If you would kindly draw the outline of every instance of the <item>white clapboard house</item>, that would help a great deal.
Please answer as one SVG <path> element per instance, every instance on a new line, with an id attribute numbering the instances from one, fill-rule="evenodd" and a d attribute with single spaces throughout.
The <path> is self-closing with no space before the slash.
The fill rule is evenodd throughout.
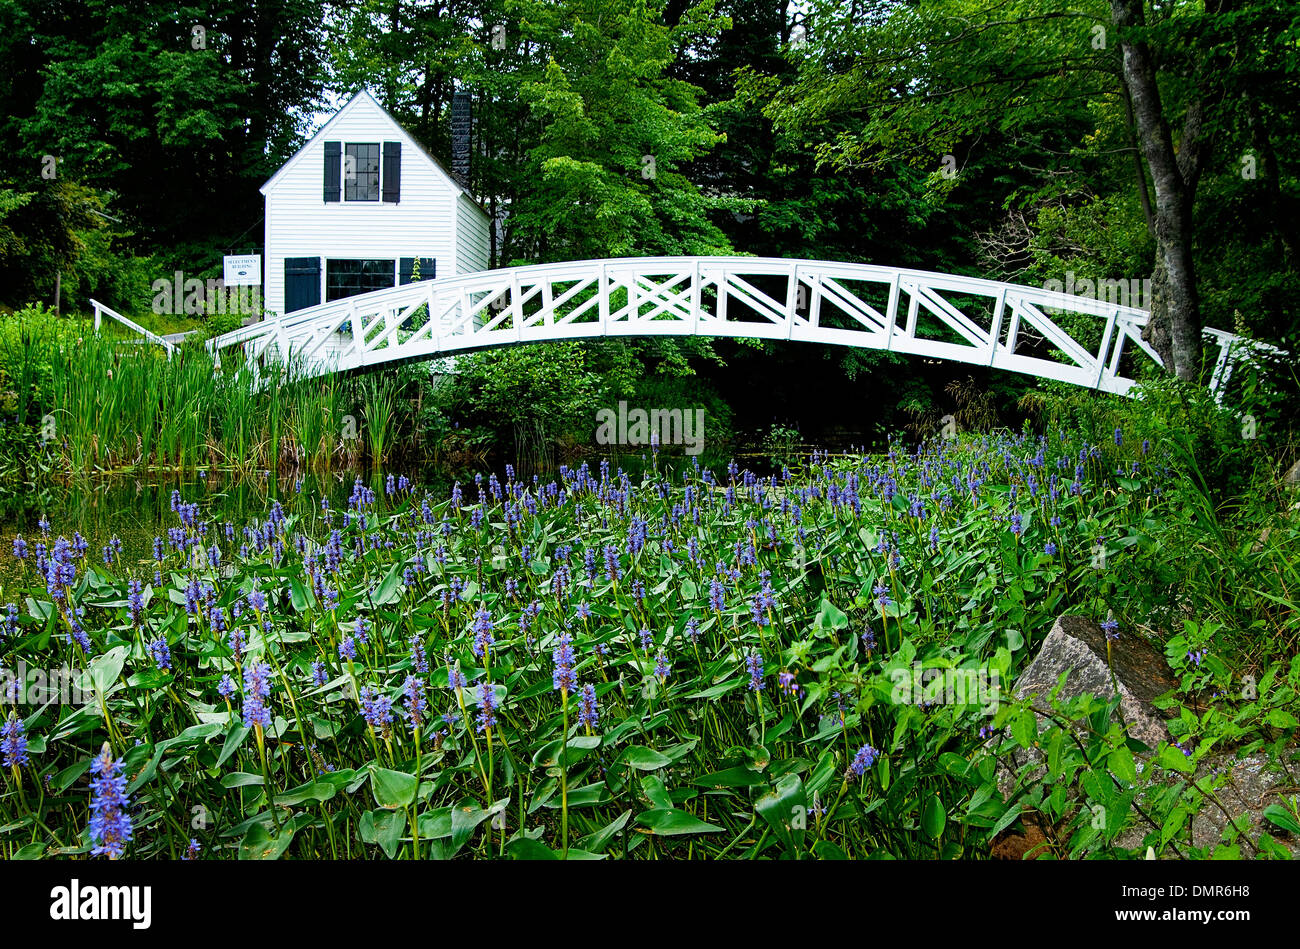
<path id="1" fill-rule="evenodd" d="M 348 296 L 410 282 L 418 267 L 418 279 L 430 279 L 486 270 L 489 264 L 489 216 L 466 189 L 380 106 L 368 91 L 357 92 L 260 189 L 265 197 L 264 250 L 264 306 L 279 316 Z"/>

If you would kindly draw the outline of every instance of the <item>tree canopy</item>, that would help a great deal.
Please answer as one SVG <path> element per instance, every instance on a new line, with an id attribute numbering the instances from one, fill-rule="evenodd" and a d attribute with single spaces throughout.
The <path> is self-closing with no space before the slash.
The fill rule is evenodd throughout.
<path id="1" fill-rule="evenodd" d="M 632 0 L 618 5 L 598 0 L 258 0 L 189 6 L 151 2 L 0 0 L 0 135 L 12 160 L 0 176 L 0 265 L 9 305 L 49 296 L 60 276 L 74 306 L 95 292 L 129 310 L 152 275 L 213 267 L 220 252 L 257 246 L 262 184 L 341 97 L 365 86 L 434 154 L 449 162 L 451 96 L 465 90 L 473 105 L 471 188 L 498 223 L 491 236 L 493 265 L 627 255 L 746 253 L 894 264 L 1041 284 L 1066 277 L 1150 282 L 1151 343 L 1184 379 L 1202 378 L 1200 327 L 1218 325 L 1290 347 L 1298 322 L 1292 287 L 1297 269 L 1297 76 L 1300 72 L 1300 4 L 1215 0 L 818 0 Z M 856 351 L 795 355 L 781 344 L 669 345 L 674 366 L 693 354 L 746 362 L 753 349 L 796 374 L 836 364 L 841 379 L 871 378 L 897 402 L 916 382 L 877 372 L 891 357 Z M 667 351 L 637 351 L 655 364 Z"/>

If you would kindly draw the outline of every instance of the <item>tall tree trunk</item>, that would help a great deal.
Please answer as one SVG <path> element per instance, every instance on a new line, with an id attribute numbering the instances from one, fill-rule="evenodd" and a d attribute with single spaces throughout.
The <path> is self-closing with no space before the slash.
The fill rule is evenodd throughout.
<path id="1" fill-rule="evenodd" d="M 1132 38 L 1130 30 L 1145 26 L 1144 0 L 1111 0 L 1112 16 L 1119 33 L 1123 80 L 1131 98 L 1139 142 L 1151 172 L 1155 199 L 1156 260 L 1150 321 L 1143 335 L 1164 361 L 1166 368 L 1184 380 L 1199 381 L 1202 357 L 1202 326 L 1192 250 L 1192 205 L 1203 156 L 1198 103 L 1189 108 L 1182 144 L 1183 155 L 1176 154 L 1158 88 L 1155 63 L 1146 43 Z"/>
<path id="2" fill-rule="evenodd" d="M 1125 84 L 1123 100 L 1125 105 L 1126 125 L 1132 150 L 1137 185 L 1148 236 L 1155 239 L 1155 221 L 1150 199 L 1150 192 L 1146 175 L 1146 167 L 1143 160 L 1141 147 L 1136 131 L 1132 102 Z"/>

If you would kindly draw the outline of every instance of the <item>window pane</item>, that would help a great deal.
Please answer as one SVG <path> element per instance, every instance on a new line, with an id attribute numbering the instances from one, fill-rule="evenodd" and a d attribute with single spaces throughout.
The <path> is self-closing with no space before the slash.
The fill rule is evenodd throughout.
<path id="1" fill-rule="evenodd" d="M 329 259 L 326 265 L 326 302 L 374 290 L 395 286 L 395 261 L 391 259 Z"/>
<path id="2" fill-rule="evenodd" d="M 379 181 L 380 147 L 379 143 L 361 144 L 346 144 L 344 160 L 344 196 L 346 201 L 379 201 Z"/>

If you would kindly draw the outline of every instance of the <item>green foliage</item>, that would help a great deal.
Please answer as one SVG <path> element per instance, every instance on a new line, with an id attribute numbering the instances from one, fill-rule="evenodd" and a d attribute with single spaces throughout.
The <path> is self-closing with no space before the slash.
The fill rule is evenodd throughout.
<path id="1" fill-rule="evenodd" d="M 457 356 L 455 373 L 431 393 L 434 414 L 428 418 L 430 441 L 475 454 L 466 437 L 476 443 L 486 433 L 499 444 L 512 444 L 514 460 L 535 470 L 547 470 L 556 453 L 593 445 L 597 428 L 596 413 L 624 400 L 650 408 L 705 408 L 710 440 L 724 441 L 730 437 L 731 410 L 708 385 L 695 377 L 692 359 L 716 359 L 706 341 L 647 340 L 643 341 L 602 340 L 556 343 L 533 347 L 509 347 Z"/>
<path id="2" fill-rule="evenodd" d="M 579 430 L 589 426 L 606 384 L 593 367 L 591 349 L 579 343 L 556 343 L 543 348 L 508 348 L 471 354 L 457 360 L 457 373 L 445 396 L 449 404 L 464 407 L 456 416 L 471 424 L 493 423 L 514 428 L 516 448 L 555 442 L 566 436 L 577 439 Z"/>
<path id="3" fill-rule="evenodd" d="M 763 447 L 774 466 L 789 465 L 793 460 L 795 450 L 801 442 L 801 435 L 797 428 L 774 423 L 763 439 Z"/>
<path id="4" fill-rule="evenodd" d="M 332 467 L 403 456 L 419 457 L 421 446 L 404 438 L 418 412 L 422 369 L 401 369 L 352 378 L 299 379 L 279 365 L 262 370 L 263 386 L 236 356 L 215 370 L 201 331 L 186 338 L 170 360 L 155 344 L 137 344 L 135 333 L 107 321 L 97 336 L 91 320 L 56 316 L 37 304 L 0 319 L 0 412 L 49 442 L 41 472 L 78 476 L 98 471 L 221 468 L 246 473 L 289 466 Z M 213 315 L 201 325 L 209 332 L 225 331 L 221 321 L 238 323 L 239 316 Z"/>
<path id="5" fill-rule="evenodd" d="M 623 397 L 630 406 L 690 410 L 704 409 L 705 414 L 707 450 L 720 450 L 730 442 L 733 436 L 732 422 L 733 412 L 707 381 L 696 375 L 675 375 L 646 373 L 637 380 L 631 392 Z M 607 402 L 601 407 L 618 409 L 614 402 Z M 667 451 L 670 446 L 660 446 Z"/>
<path id="6" fill-rule="evenodd" d="M 325 17 L 321 0 L 286 0 L 261 7 L 223 0 L 205 6 L 201 16 L 178 15 L 177 5 L 149 0 L 128 4 L 89 0 L 72 17 L 62 4 L 6 3 L 0 6 L 0 59 L 8 66 L 0 82 L 0 134 L 9 153 L 23 156 L 21 172 L 39 185 L 40 157 L 50 153 L 59 159 L 58 175 L 114 196 L 110 214 L 138 227 L 146 248 L 186 241 L 207 248 L 196 260 L 236 240 L 261 214 L 259 186 L 294 149 L 300 121 L 298 110 L 308 105 L 322 88 L 324 52 L 317 36 Z"/>
<path id="7" fill-rule="evenodd" d="M 9 516 L 26 510 L 34 505 L 48 506 L 50 497 L 48 478 L 51 460 L 38 427 L 21 424 L 7 418 L 0 425 L 0 516 Z"/>
<path id="8" fill-rule="evenodd" d="M 1124 431 L 1126 438 L 1167 446 L 1176 456 L 1179 469 L 1202 480 L 1199 488 L 1215 499 L 1245 496 L 1259 474 L 1272 466 L 1271 457 L 1285 452 L 1293 434 L 1264 413 L 1270 401 L 1220 405 L 1206 389 L 1161 376 L 1139 385 L 1134 398 L 1113 397 L 1053 383 L 1025 397 L 1020 404 L 1044 424 L 1078 432 L 1097 445 L 1110 441 L 1118 428 Z"/>
<path id="9" fill-rule="evenodd" d="M 64 300 L 75 299 L 88 288 L 98 287 L 100 279 L 94 272 L 96 265 L 102 263 L 105 249 L 104 222 L 101 216 L 104 200 L 103 195 L 75 181 L 56 179 L 42 182 L 34 172 L 30 179 L 16 179 L 8 175 L 0 177 L 0 286 L 5 299 L 12 304 L 35 296 L 53 302 L 57 276 L 62 275 L 61 293 Z"/>
<path id="10" fill-rule="evenodd" d="M 208 857 L 800 858 L 983 857 L 1005 831 L 1033 820 L 1047 829 L 1043 852 L 1055 857 L 1134 856 L 1146 847 L 1193 859 L 1210 853 L 1184 833 L 1226 779 L 1198 769 L 1210 754 L 1242 748 L 1276 754 L 1295 738 L 1300 710 L 1297 605 L 1283 593 L 1296 582 L 1298 524 L 1283 513 L 1263 550 L 1246 543 L 1268 507 L 1218 527 L 1184 507 L 1195 478 L 1169 469 L 1163 443 L 1145 453 L 1130 437 L 1085 451 L 1077 490 L 1029 492 L 1028 477 L 1074 464 L 1087 438 L 999 436 L 924 446 L 914 460 L 895 456 L 896 495 L 867 486 L 885 458 L 817 457 L 777 490 L 835 486 L 806 496 L 798 514 L 772 503 L 761 484 L 725 495 L 687 464 L 684 481 L 656 473 L 637 484 L 610 473 L 596 491 L 570 481 L 560 502 L 515 504 L 528 480 L 466 507 L 403 489 L 340 526 L 311 493 L 287 500 L 289 517 L 269 522 L 279 543 L 259 552 L 209 532 L 223 569 L 135 550 L 79 562 L 62 595 L 83 607 L 92 658 L 77 681 L 98 691 L 91 706 L 41 704 L 24 718 L 32 764 L 4 772 L 0 811 L 11 831 L 1 846 L 80 854 L 91 846 L 73 782 L 106 739 L 132 776 L 133 857 L 176 857 L 195 836 Z M 1148 750 L 1126 733 L 1112 700 L 1013 700 L 1006 691 L 1057 614 L 1118 617 L 1121 637 L 1155 633 L 1182 682 L 1167 700 L 1176 742 Z M 65 657 L 64 612 L 53 609 L 45 581 L 19 562 L 16 583 L 30 598 L 10 642 L 29 665 L 47 667 Z M 240 657 L 183 607 L 192 578 L 204 582 L 246 637 Z M 931 465 L 961 466 L 983 479 L 916 514 L 907 501 Z M 241 722 L 240 670 L 267 662 L 270 723 L 252 730 Z M 319 598 L 304 561 L 338 528 L 342 541 L 328 601 Z M 574 691 L 554 689 L 552 656 L 564 628 L 574 637 Z M 161 573 L 134 614 L 126 593 L 138 557 Z M 1275 842 L 1248 843 L 1236 825 L 1226 829 L 1221 853 L 1286 854 Z M 1228 538 L 1223 586 L 1190 565 Z M 406 528 L 419 517 L 448 524 L 433 551 Z M 600 721 L 578 721 L 579 685 L 594 688 Z M 236 619 L 228 608 L 256 588 L 267 600 Z M 665 528 L 628 551 L 634 519 Z M 719 603 L 711 592 L 715 561 L 732 562 Z M 775 530 L 738 559 L 759 516 Z M 1267 817 L 1281 832 L 1293 814 L 1279 804 Z M 1110 554 L 1099 571 L 1090 555 L 1101 535 Z M 379 696 L 405 715 L 365 710 Z M 604 567 L 604 549 L 620 550 L 616 574 Z M 229 701 L 216 692 L 224 674 L 236 681 Z M 486 689 L 496 709 L 490 722 L 480 718 Z M 49 778 L 56 796 L 24 794 Z M 586 550 L 597 554 L 594 579 L 584 568 Z M 179 820 L 199 806 L 205 826 Z M 1241 629 L 1235 605 L 1258 618 Z M 566 564 L 574 584 L 551 580 Z"/>
<path id="11" fill-rule="evenodd" d="M 708 219 L 709 210 L 749 208 L 747 201 L 707 196 L 681 173 L 682 166 L 721 142 L 697 102 L 699 89 L 672 76 L 669 70 L 686 39 L 716 33 L 723 24 L 710 16 L 711 1 L 698 4 L 676 29 L 661 23 L 656 4 L 641 2 L 624 9 L 595 6 L 585 0 L 528 3 L 523 15 L 530 28 L 537 30 L 549 59 L 523 75 L 518 94 L 541 129 L 538 143 L 527 152 L 521 180 L 521 201 L 514 226 L 523 245 L 540 248 L 529 259 L 553 260 L 646 254 L 708 254 L 728 251 L 726 238 Z"/>
<path id="12" fill-rule="evenodd" d="M 242 315 L 226 313 L 228 314 L 213 314 L 206 319 L 206 333 L 211 338 L 217 337 L 240 328 L 243 322 Z"/>

